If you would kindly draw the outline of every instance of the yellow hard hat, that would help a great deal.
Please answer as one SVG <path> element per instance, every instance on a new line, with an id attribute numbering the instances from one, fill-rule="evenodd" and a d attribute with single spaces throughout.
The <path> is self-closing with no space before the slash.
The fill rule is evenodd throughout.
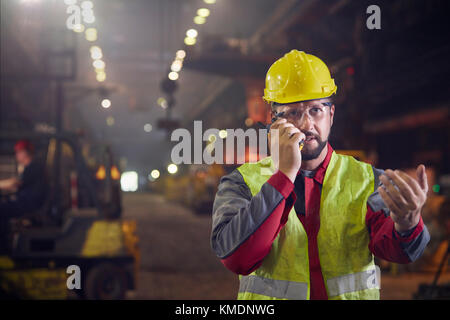
<path id="1" fill-rule="evenodd" d="M 263 99 L 268 102 L 282 103 L 282 104 L 330 97 L 337 92 L 337 87 L 334 81 L 331 77 L 329 69 L 323 61 L 315 56 L 298 50 L 292 50 L 274 63 L 269 69 L 266 76 L 264 94 Z"/>

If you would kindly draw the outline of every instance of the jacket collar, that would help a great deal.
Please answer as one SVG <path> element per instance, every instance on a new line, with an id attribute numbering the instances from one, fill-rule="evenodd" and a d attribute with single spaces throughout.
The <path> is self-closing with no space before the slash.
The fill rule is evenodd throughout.
<path id="1" fill-rule="evenodd" d="M 314 172 L 314 177 L 313 177 L 315 181 L 321 184 L 323 184 L 324 177 L 333 152 L 333 148 L 331 146 L 329 142 L 327 144 L 327 154 L 324 160 Z M 303 175 L 301 176 L 306 176 L 306 174 L 301 172 L 304 170 L 299 170 L 299 174 Z"/>

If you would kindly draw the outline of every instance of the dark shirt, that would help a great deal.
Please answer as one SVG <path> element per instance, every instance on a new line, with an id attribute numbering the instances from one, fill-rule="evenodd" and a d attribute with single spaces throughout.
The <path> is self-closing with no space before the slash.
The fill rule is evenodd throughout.
<path id="1" fill-rule="evenodd" d="M 47 180 L 44 167 L 39 161 L 33 160 L 29 165 L 24 168 L 24 170 L 20 176 L 20 184 L 17 193 L 17 201 L 22 203 L 27 209 L 32 210 L 38 209 L 44 202 L 47 190 Z"/>

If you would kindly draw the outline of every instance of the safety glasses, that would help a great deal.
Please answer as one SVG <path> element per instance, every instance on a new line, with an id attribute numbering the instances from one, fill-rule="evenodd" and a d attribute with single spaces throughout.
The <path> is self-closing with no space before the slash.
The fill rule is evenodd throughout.
<path id="1" fill-rule="evenodd" d="M 325 107 L 331 107 L 333 103 L 329 102 L 323 102 L 321 103 L 316 103 L 308 106 L 300 107 L 291 107 L 285 106 L 287 107 L 283 111 L 279 112 L 274 111 L 273 114 L 272 123 L 279 119 L 279 118 L 283 118 L 290 122 L 294 123 L 302 120 L 303 116 L 306 114 L 310 120 L 316 121 L 320 120 L 325 116 L 326 112 Z"/>

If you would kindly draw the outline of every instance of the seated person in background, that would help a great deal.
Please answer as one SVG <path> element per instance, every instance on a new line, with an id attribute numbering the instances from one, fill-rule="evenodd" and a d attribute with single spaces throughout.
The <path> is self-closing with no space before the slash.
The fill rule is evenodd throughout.
<path id="1" fill-rule="evenodd" d="M 20 177 L 14 177 L 0 181 L 0 189 L 2 192 L 13 193 L 16 199 L 9 199 L 0 203 L 0 219 L 3 220 L 15 217 L 19 217 L 26 213 L 32 212 L 38 209 L 44 204 L 47 188 L 45 171 L 44 166 L 37 161 L 34 157 L 34 148 L 30 141 L 24 140 L 19 140 L 14 147 L 16 160 L 19 166 Z"/>

